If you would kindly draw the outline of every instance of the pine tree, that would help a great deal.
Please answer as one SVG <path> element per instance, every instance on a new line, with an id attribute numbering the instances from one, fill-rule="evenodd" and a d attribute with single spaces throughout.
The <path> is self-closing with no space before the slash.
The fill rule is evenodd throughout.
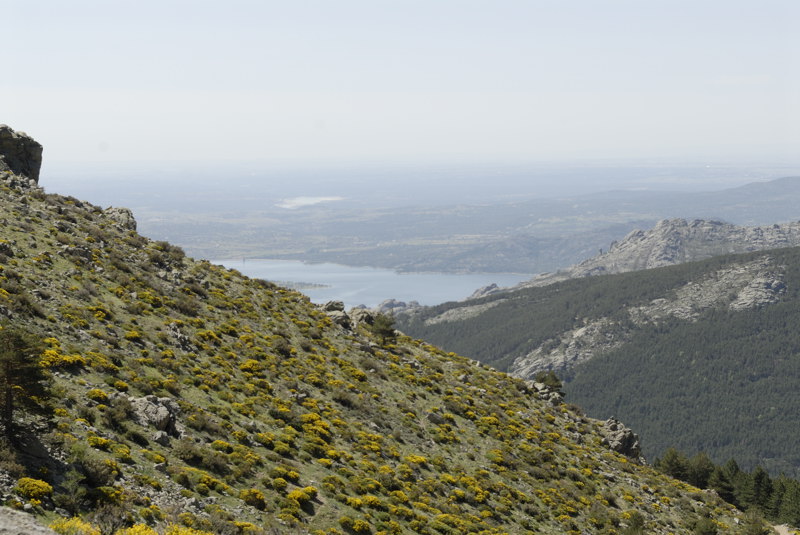
<path id="1" fill-rule="evenodd" d="M 754 504 L 762 511 L 766 511 L 772 490 L 772 481 L 766 471 L 761 466 L 757 466 L 752 473 L 754 500 Z"/>
<path id="2" fill-rule="evenodd" d="M 796 525 L 800 524 L 800 483 L 796 480 L 788 480 L 786 486 L 786 490 L 781 501 L 780 508 L 776 519 L 780 522 L 788 523 L 792 525 Z"/>
<path id="3" fill-rule="evenodd" d="M 709 477 L 714 470 L 714 463 L 705 452 L 700 452 L 694 456 L 688 461 L 687 472 L 687 481 L 691 484 L 699 488 L 708 488 Z"/>
<path id="4" fill-rule="evenodd" d="M 688 462 L 684 454 L 673 448 L 669 448 L 664 454 L 662 458 L 656 461 L 655 467 L 670 476 L 683 481 L 687 480 L 688 470 Z"/>
<path id="5" fill-rule="evenodd" d="M 5 326 L 0 331 L 0 421 L 7 437 L 12 437 L 14 429 L 14 413 L 16 409 L 23 407 L 38 407 L 43 399 L 47 398 L 47 377 L 43 368 L 39 365 L 38 358 L 42 351 L 41 343 L 31 334 L 16 328 Z"/>
<path id="6" fill-rule="evenodd" d="M 709 488 L 715 490 L 722 499 L 730 503 L 734 503 L 734 488 L 733 483 L 724 469 L 719 467 L 715 467 L 708 480 Z"/>
<path id="7" fill-rule="evenodd" d="M 395 327 L 394 329 L 395 322 L 393 317 L 389 315 L 379 313 L 375 316 L 374 321 L 371 327 L 372 333 L 381 338 L 381 344 L 384 345 L 388 342 L 394 341 L 396 334 Z"/>

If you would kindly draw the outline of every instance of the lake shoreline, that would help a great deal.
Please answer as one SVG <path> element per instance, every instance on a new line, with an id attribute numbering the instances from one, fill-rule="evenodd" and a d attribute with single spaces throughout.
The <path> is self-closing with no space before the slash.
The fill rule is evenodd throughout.
<path id="1" fill-rule="evenodd" d="M 479 289 L 495 283 L 500 287 L 510 287 L 532 278 L 533 274 L 507 273 L 454 273 L 432 272 L 407 272 L 366 266 L 359 267 L 323 262 L 305 262 L 301 260 L 243 258 L 239 259 L 216 259 L 211 262 L 240 272 L 246 276 L 296 285 L 304 284 L 310 287 L 299 290 L 310 298 L 312 302 L 320 304 L 329 301 L 343 301 L 346 307 L 365 306 L 372 308 L 389 299 L 407 302 L 416 301 L 425 306 L 432 306 L 447 302 L 466 299 Z"/>

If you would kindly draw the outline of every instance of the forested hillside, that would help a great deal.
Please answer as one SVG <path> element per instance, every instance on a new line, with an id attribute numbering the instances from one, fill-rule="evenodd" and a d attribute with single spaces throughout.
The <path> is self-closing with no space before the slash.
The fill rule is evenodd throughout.
<path id="1" fill-rule="evenodd" d="M 708 451 L 718 463 L 732 456 L 749 468 L 760 463 L 776 474 L 782 471 L 797 475 L 800 461 L 794 446 L 800 439 L 800 429 L 792 421 L 800 406 L 796 385 L 800 379 L 800 338 L 795 327 L 800 323 L 800 249 L 790 248 L 766 252 L 718 257 L 705 261 L 631 273 L 576 280 L 434 307 L 399 319 L 402 330 L 521 376 L 531 377 L 541 369 L 555 369 L 564 377 L 567 396 L 594 417 L 617 416 L 642 432 L 644 452 L 654 458 L 672 444 L 689 452 Z"/>

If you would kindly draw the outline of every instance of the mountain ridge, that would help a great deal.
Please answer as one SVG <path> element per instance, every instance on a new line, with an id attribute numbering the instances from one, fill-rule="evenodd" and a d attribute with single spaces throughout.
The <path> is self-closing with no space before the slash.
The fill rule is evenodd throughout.
<path id="1" fill-rule="evenodd" d="M 800 221 L 773 224 L 766 226 L 741 226 L 721 221 L 697 219 L 690 221 L 680 218 L 660 220 L 651 230 L 633 230 L 621 240 L 612 242 L 608 250 L 572 266 L 554 273 L 543 274 L 520 284 L 519 287 L 540 286 L 567 279 L 648 269 L 704 259 L 719 255 L 738 253 L 800 245 Z"/>

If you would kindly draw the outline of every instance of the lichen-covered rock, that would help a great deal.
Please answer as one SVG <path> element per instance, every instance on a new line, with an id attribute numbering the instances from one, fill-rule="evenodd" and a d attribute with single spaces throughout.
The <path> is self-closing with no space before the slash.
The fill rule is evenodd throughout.
<path id="1" fill-rule="evenodd" d="M 342 311 L 342 313 L 345 309 L 343 301 L 329 301 L 324 304 L 319 306 L 320 309 L 325 312 Z"/>
<path id="2" fill-rule="evenodd" d="M 0 171 L 9 171 L 15 174 L 24 176 L 38 183 L 42 159 L 43 146 L 24 132 L 16 132 L 6 125 L 0 123 Z"/>
<path id="3" fill-rule="evenodd" d="M 139 424 L 149 426 L 154 428 L 158 431 L 162 431 L 172 436 L 180 437 L 181 431 L 177 419 L 180 409 L 177 403 L 173 400 L 169 398 L 150 395 L 142 398 L 129 398 L 134 412 L 134 418 Z"/>
<path id="4" fill-rule="evenodd" d="M 641 460 L 641 449 L 638 435 L 628 428 L 617 419 L 612 417 L 607 420 L 604 424 L 602 430 L 605 436 L 602 443 L 614 451 L 633 459 Z"/>
<path id="5" fill-rule="evenodd" d="M 371 325 L 374 323 L 374 314 L 367 309 L 361 308 L 354 308 L 350 310 L 349 315 L 354 325 L 362 324 Z"/>
<path id="6" fill-rule="evenodd" d="M 121 207 L 110 207 L 104 210 L 105 216 L 113 221 L 126 230 L 131 230 L 135 231 L 137 228 L 137 223 L 130 209 Z"/>

